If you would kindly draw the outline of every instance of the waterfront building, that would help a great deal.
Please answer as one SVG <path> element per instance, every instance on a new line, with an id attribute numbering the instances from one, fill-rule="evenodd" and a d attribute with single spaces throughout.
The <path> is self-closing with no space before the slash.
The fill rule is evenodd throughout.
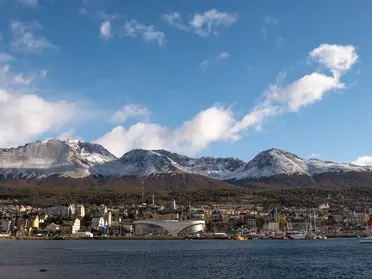
<path id="1" fill-rule="evenodd" d="M 76 218 L 73 224 L 71 229 L 71 233 L 73 234 L 79 231 L 80 230 L 80 226 L 81 224 L 80 219 Z"/>
<path id="2" fill-rule="evenodd" d="M 253 230 L 256 231 L 257 229 L 257 223 L 256 218 L 252 218 L 248 216 L 245 219 L 246 226 L 249 230 Z"/>
<path id="3" fill-rule="evenodd" d="M 39 217 L 39 223 L 42 224 L 46 222 L 49 216 L 48 215 L 43 213 L 43 215 L 42 213 Z"/>
<path id="4" fill-rule="evenodd" d="M 173 236 L 178 236 L 180 235 L 204 233 L 205 231 L 205 221 L 201 220 L 190 220 L 186 221 L 170 220 L 137 220 L 139 221 L 134 221 L 135 233 L 141 235 L 145 235 L 149 234 L 156 235 L 165 234 Z"/>
<path id="5" fill-rule="evenodd" d="M 39 216 L 37 215 L 35 216 L 34 217 L 32 223 L 32 228 L 39 229 Z"/>
<path id="6" fill-rule="evenodd" d="M 105 216 L 104 220 L 105 218 L 105 224 L 110 227 L 112 224 L 112 211 L 110 210 L 105 214 L 104 218 Z"/>
<path id="7" fill-rule="evenodd" d="M 98 212 L 99 216 L 104 216 L 108 211 L 107 207 L 103 204 L 101 204 L 98 208 Z"/>
<path id="8" fill-rule="evenodd" d="M 83 205 L 76 205 L 75 212 L 77 217 L 79 217 L 83 218 L 85 215 L 85 209 Z"/>
<path id="9" fill-rule="evenodd" d="M 68 216 L 70 217 L 75 215 L 76 210 L 76 206 L 73 204 L 69 204 L 68 209 L 67 207 Z"/>
<path id="10" fill-rule="evenodd" d="M 102 217 L 93 217 L 91 223 L 91 228 L 96 229 L 94 230 L 99 230 L 101 226 L 102 227 L 105 226 L 104 218 Z"/>

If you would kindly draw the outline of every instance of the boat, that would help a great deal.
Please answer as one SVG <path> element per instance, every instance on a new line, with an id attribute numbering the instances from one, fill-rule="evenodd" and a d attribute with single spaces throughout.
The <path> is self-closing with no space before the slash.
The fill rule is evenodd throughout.
<path id="1" fill-rule="evenodd" d="M 229 239 L 229 236 L 225 233 L 205 233 L 205 237 L 208 239 Z"/>
<path id="2" fill-rule="evenodd" d="M 370 231 L 369 230 L 368 222 L 369 220 L 369 216 L 367 211 L 367 207 L 365 205 L 365 229 L 367 236 L 368 237 L 363 237 L 359 239 L 359 243 L 364 244 L 372 243 L 372 236 Z"/>
<path id="3" fill-rule="evenodd" d="M 306 239 L 306 235 L 304 233 L 297 231 L 287 231 L 284 235 L 284 239 L 289 240 L 304 240 Z"/>
<path id="4" fill-rule="evenodd" d="M 367 236 L 369 237 L 364 237 L 359 239 L 359 243 L 363 244 L 372 243 L 372 236 Z"/>
<path id="5" fill-rule="evenodd" d="M 271 237 L 271 239 L 276 240 L 283 240 L 284 238 L 284 234 L 276 233 L 277 234 L 273 234 Z"/>
<path id="6" fill-rule="evenodd" d="M 235 235 L 234 240 L 248 240 L 248 238 L 242 235 Z"/>

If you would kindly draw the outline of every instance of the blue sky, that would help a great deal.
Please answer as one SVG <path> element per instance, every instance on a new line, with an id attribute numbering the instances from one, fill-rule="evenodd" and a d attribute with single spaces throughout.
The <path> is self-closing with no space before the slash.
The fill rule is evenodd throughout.
<path id="1" fill-rule="evenodd" d="M 303 157 L 317 157 L 321 159 L 350 162 L 360 157 L 357 164 L 372 163 L 370 143 L 371 136 L 369 107 L 372 102 L 369 79 L 372 43 L 370 36 L 372 1 L 325 1 L 150 1 L 56 0 L 0 0 L 0 147 L 14 146 L 38 139 L 51 138 L 76 138 L 100 143 L 118 156 L 133 148 L 162 148 L 194 156 L 231 156 L 248 160 L 262 150 L 274 147 L 291 151 Z"/>

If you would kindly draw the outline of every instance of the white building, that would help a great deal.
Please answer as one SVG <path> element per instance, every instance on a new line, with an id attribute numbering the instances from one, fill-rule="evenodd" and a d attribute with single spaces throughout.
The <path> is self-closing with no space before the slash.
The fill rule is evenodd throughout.
<path id="1" fill-rule="evenodd" d="M 69 205 L 67 211 L 68 209 L 68 216 L 74 216 L 75 214 L 76 208 L 74 204 L 71 204 Z"/>
<path id="2" fill-rule="evenodd" d="M 100 216 L 104 216 L 107 212 L 108 211 L 107 207 L 103 204 L 101 204 L 98 208 L 98 213 Z"/>
<path id="3" fill-rule="evenodd" d="M 82 219 L 85 215 L 85 209 L 83 205 L 76 205 L 75 212 L 77 217 L 82 217 Z"/>
<path id="4" fill-rule="evenodd" d="M 80 219 L 76 218 L 73 224 L 71 229 L 71 233 L 73 234 L 79 231 L 80 230 L 81 222 L 80 224 Z"/>
<path id="5" fill-rule="evenodd" d="M 173 236 L 188 234 L 194 234 L 201 233 L 205 232 L 205 220 L 191 220 L 187 221 L 169 220 L 139 220 L 134 222 L 135 228 L 135 233 L 140 235 L 153 234 L 169 234 Z"/>
<path id="6" fill-rule="evenodd" d="M 110 227 L 112 224 L 112 213 L 110 209 L 106 214 L 104 220 L 105 218 L 105 224 Z"/>
<path id="7" fill-rule="evenodd" d="M 68 215 L 68 207 L 64 206 L 52 206 L 54 207 L 49 207 L 44 209 L 44 213 L 50 216 L 56 217 L 58 216 L 62 216 L 67 217 Z"/>
<path id="8" fill-rule="evenodd" d="M 91 223 L 91 228 L 96 229 L 94 230 L 99 230 L 99 227 L 104 226 L 105 226 L 104 218 L 102 217 L 93 217 Z"/>

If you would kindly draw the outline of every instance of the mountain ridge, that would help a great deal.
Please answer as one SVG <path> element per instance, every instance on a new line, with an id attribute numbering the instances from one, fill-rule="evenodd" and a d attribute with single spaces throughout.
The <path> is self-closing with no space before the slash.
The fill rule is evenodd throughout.
<path id="1" fill-rule="evenodd" d="M 358 166 L 346 163 L 338 163 L 316 159 L 304 159 L 293 153 L 281 149 L 273 148 L 258 153 L 252 160 L 245 162 L 237 158 L 222 158 L 206 157 L 194 158 L 164 150 L 154 150 L 134 149 L 117 158 L 101 145 L 75 140 L 52 140 L 38 141 L 14 148 L 0 149 L 0 179 L 5 180 L 30 179 L 54 181 L 59 178 L 78 179 L 89 178 L 89 184 L 95 185 L 92 180 L 108 180 L 115 177 L 122 178 L 142 179 L 146 177 L 163 176 L 162 181 L 172 181 L 172 185 L 176 185 L 177 176 L 184 186 L 187 180 L 181 177 L 194 177 L 198 185 L 209 185 L 214 184 L 208 180 L 208 183 L 202 182 L 203 177 L 214 180 L 227 182 L 231 184 L 242 185 L 257 185 L 276 184 L 293 186 L 294 185 L 310 185 L 321 184 L 323 180 L 333 185 L 333 181 L 344 182 L 343 177 L 352 184 L 357 186 L 359 177 L 366 184 L 372 185 L 372 168 Z M 165 178 L 171 176 L 175 178 Z"/>

